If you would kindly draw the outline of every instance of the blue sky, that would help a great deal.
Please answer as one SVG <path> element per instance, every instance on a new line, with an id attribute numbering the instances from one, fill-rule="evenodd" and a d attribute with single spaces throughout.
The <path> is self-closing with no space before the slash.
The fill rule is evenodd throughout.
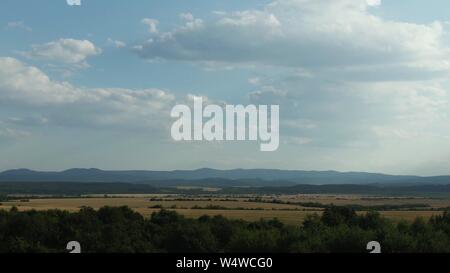
<path id="1" fill-rule="evenodd" d="M 106 169 L 189 169 L 205 167 L 222 168 L 266 168 L 385 172 L 403 174 L 437 175 L 450 173 L 450 111 L 449 98 L 450 42 L 448 33 L 450 18 L 448 1 L 344 0 L 281 0 L 255 1 L 215 0 L 191 1 L 175 0 L 155 1 L 83 0 L 80 7 L 68 6 L 64 0 L 4 0 L 0 13 L 0 169 L 25 168 L 44 170 L 58 170 L 75 167 L 94 167 Z M 258 143 L 175 143 L 170 138 L 170 110 L 176 103 L 188 103 L 193 95 L 207 97 L 209 101 L 236 104 L 280 104 L 281 144 L 278 152 L 266 153 L 260 152 Z"/>

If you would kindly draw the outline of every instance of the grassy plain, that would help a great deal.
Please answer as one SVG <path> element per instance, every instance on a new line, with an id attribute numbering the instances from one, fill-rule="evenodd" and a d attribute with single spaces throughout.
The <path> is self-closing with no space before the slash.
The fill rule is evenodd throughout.
<path id="1" fill-rule="evenodd" d="M 268 203 L 273 199 L 294 203 L 314 203 L 323 204 L 376 206 L 383 205 L 428 204 L 430 209 L 412 210 L 380 211 L 382 215 L 390 219 L 411 221 L 418 217 L 428 218 L 441 213 L 438 209 L 450 207 L 450 199 L 438 199 L 407 197 L 408 198 L 374 197 L 351 195 L 293 195 L 271 196 L 258 196 L 265 202 L 248 202 L 256 196 L 189 196 L 167 195 L 117 195 L 104 197 L 97 195 L 80 198 L 36 198 L 16 200 L 1 203 L 0 209 L 9 209 L 14 206 L 21 210 L 39 210 L 58 209 L 70 211 L 76 211 L 85 205 L 96 209 L 106 206 L 127 206 L 147 217 L 162 208 L 173 210 L 190 218 L 197 218 L 203 215 L 220 215 L 232 219 L 241 219 L 249 221 L 257 221 L 261 219 L 277 219 L 287 224 L 300 225 L 308 214 L 316 213 L 320 214 L 323 209 L 292 204 L 286 204 Z"/>

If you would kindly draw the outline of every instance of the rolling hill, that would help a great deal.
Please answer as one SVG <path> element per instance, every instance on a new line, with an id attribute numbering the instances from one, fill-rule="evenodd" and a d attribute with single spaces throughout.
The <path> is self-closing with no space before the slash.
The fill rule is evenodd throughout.
<path id="1" fill-rule="evenodd" d="M 439 185 L 450 184 L 450 176 L 421 177 L 417 176 L 403 176 L 358 172 L 312 171 L 266 169 L 246 169 L 220 170 L 203 168 L 196 170 L 158 171 L 108 171 L 97 169 L 71 169 L 59 172 L 46 172 L 23 169 L 9 170 L 0 173 L 0 182 L 79 182 L 102 183 L 124 183 L 147 184 L 157 186 L 194 186 L 223 187 L 246 186 L 256 187 L 273 186 L 292 186 L 297 184 L 326 185 L 354 184 L 359 185 L 375 184 L 390 185 L 403 185 L 434 184 Z"/>

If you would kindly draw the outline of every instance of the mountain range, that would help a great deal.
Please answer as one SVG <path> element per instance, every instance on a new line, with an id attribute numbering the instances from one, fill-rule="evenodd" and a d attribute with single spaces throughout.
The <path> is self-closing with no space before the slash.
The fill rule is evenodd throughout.
<path id="1" fill-rule="evenodd" d="M 369 184 L 404 185 L 427 184 L 450 184 L 450 176 L 435 176 L 429 177 L 398 175 L 391 175 L 375 173 L 355 172 L 320 171 L 283 170 L 271 169 L 245 169 L 223 170 L 205 168 L 194 170 L 159 171 L 109 171 L 97 169 L 71 169 L 63 171 L 46 172 L 23 169 L 8 170 L 0 173 L 0 182 L 71 182 L 110 183 L 119 182 L 124 183 L 147 184 L 157 186 L 229 186 L 290 186 L 298 184 L 325 185 L 348 184 L 356 184 L 360 185 Z"/>

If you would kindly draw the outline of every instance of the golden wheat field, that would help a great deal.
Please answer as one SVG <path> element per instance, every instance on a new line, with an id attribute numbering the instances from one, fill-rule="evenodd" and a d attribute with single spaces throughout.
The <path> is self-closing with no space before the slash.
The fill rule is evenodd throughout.
<path id="1" fill-rule="evenodd" d="M 418 217 L 428 218 L 443 212 L 433 211 L 431 209 L 450 207 L 450 200 L 444 199 L 417 198 L 411 197 L 406 198 L 380 197 L 375 198 L 371 197 L 344 195 L 307 195 L 259 196 L 261 202 L 257 202 L 251 197 L 191 197 L 155 195 L 117 195 L 104 197 L 97 195 L 80 198 L 56 198 L 24 199 L 1 203 L 0 209 L 9 209 L 14 206 L 22 211 L 31 210 L 38 210 L 59 209 L 74 212 L 85 206 L 97 209 L 106 206 L 127 206 L 147 217 L 163 208 L 175 211 L 189 218 L 197 218 L 204 215 L 214 216 L 219 215 L 232 219 L 240 219 L 248 221 L 257 221 L 261 219 L 277 219 L 287 224 L 300 225 L 308 214 L 320 214 L 322 209 L 311 207 L 307 208 L 296 204 L 280 204 L 268 202 L 275 199 L 287 202 L 310 202 L 324 204 L 347 205 L 355 204 L 368 206 L 383 205 L 426 204 L 430 205 L 430 210 L 410 211 L 406 210 L 388 211 L 381 211 L 382 215 L 390 219 L 411 221 Z"/>
<path id="2" fill-rule="evenodd" d="M 301 194 L 297 195 L 266 196 L 262 199 L 278 199 L 287 202 L 315 202 L 323 204 L 333 204 L 338 206 L 351 205 L 373 206 L 390 205 L 420 204 L 426 204 L 430 206 L 430 208 L 443 208 L 450 207 L 450 199 L 429 198 L 419 197 L 376 197 L 368 196 L 350 195 L 346 195 L 306 194 Z"/>

